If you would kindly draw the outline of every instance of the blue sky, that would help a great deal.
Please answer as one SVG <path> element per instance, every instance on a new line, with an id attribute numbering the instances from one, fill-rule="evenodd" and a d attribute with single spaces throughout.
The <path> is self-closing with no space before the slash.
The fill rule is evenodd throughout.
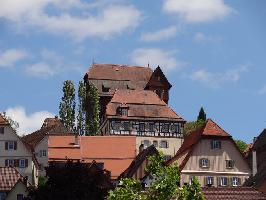
<path id="1" fill-rule="evenodd" d="M 259 134 L 266 125 L 265 113 L 266 83 L 264 76 L 266 72 L 266 21 L 266 2 L 262 0 L 237 0 L 233 1 L 221 0 L 166 0 L 152 1 L 100 0 L 96 1 L 74 0 L 0 0 L 0 110 L 6 112 L 20 123 L 19 134 L 28 133 L 41 127 L 44 117 L 57 115 L 63 81 L 70 78 L 77 84 L 93 61 L 97 63 L 109 63 L 147 66 L 148 62 L 152 68 L 160 65 L 173 86 L 171 90 L 170 105 L 176 112 L 188 121 L 195 119 L 201 106 L 205 108 L 208 117 L 213 119 L 235 138 L 251 143 L 253 137 Z"/>

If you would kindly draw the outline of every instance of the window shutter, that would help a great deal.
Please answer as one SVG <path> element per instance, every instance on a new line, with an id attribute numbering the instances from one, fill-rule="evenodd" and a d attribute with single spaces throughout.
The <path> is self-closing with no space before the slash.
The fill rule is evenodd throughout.
<path id="1" fill-rule="evenodd" d="M 25 167 L 28 167 L 28 159 L 25 159 Z"/>
<path id="2" fill-rule="evenodd" d="M 19 159 L 14 159 L 14 167 L 19 167 Z"/>
<path id="3" fill-rule="evenodd" d="M 204 177 L 204 186 L 208 186 L 206 185 L 208 184 L 207 177 Z"/>
<path id="4" fill-rule="evenodd" d="M 5 150 L 8 150 L 8 142 L 5 142 Z"/>
<path id="5" fill-rule="evenodd" d="M 210 141 L 211 149 L 214 149 L 213 142 L 214 141 Z"/>
<path id="6" fill-rule="evenodd" d="M 231 186 L 233 186 L 233 177 L 228 177 L 229 183 L 228 185 Z"/>
<path id="7" fill-rule="evenodd" d="M 220 186 L 221 186 L 221 182 L 220 177 L 217 177 L 217 185 Z"/>
<path id="8" fill-rule="evenodd" d="M 209 169 L 210 165 L 210 161 L 211 160 L 207 159 L 207 166 Z"/>
<path id="9" fill-rule="evenodd" d="M 241 178 L 238 178 L 238 185 L 241 186 Z"/>
<path id="10" fill-rule="evenodd" d="M 14 141 L 14 150 L 17 150 L 17 141 Z"/>
<path id="11" fill-rule="evenodd" d="M 8 159 L 6 159 L 5 161 L 5 165 L 7 168 L 8 164 Z"/>
<path id="12" fill-rule="evenodd" d="M 199 167 L 202 167 L 202 159 L 203 158 L 199 159 Z"/>

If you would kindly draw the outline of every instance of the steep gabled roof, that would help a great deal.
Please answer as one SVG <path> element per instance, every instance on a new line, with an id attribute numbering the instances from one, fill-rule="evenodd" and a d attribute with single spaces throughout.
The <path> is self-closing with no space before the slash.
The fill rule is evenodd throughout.
<path id="1" fill-rule="evenodd" d="M 127 169 L 122 173 L 121 174 L 118 179 L 125 178 L 132 178 L 133 176 L 137 171 L 142 164 L 149 156 L 154 155 L 159 153 L 158 150 L 153 146 L 155 145 L 152 145 L 150 146 L 139 153 L 136 157 L 131 163 Z"/>
<path id="2" fill-rule="evenodd" d="M 0 167 L 0 191 L 10 191 L 15 185 L 18 181 L 23 181 L 23 177 L 15 168 L 11 167 Z M 29 185 L 28 181 L 27 184 Z"/>
<path id="3" fill-rule="evenodd" d="M 137 118 L 142 118 L 149 119 L 149 118 L 166 120 L 185 121 L 182 117 L 178 116 L 173 110 L 152 91 L 148 90 L 117 90 L 114 95 L 111 101 L 108 103 L 106 111 L 107 118 L 122 118 L 117 114 L 117 109 L 122 106 L 124 107 L 127 106 L 129 110 L 128 111 L 128 115 L 126 118 L 130 119 Z"/>
<path id="4" fill-rule="evenodd" d="M 71 131 L 66 128 L 60 121 L 61 120 L 52 120 L 52 118 L 49 118 L 45 119 L 41 129 L 38 130 L 34 132 L 23 137 L 22 138 L 23 141 L 28 144 L 32 147 L 34 148 L 46 135 L 57 134 L 71 134 Z"/>
<path id="5" fill-rule="evenodd" d="M 266 195 L 258 191 L 254 188 L 250 187 L 204 187 L 203 186 L 202 191 L 206 200 L 266 200 Z"/>
<path id="6" fill-rule="evenodd" d="M 264 162 L 260 168 L 259 167 L 257 174 L 256 172 L 255 176 L 250 176 L 248 180 L 244 183 L 244 186 L 251 186 L 255 187 L 259 186 L 265 182 L 266 182 L 266 162 Z"/>
<path id="7" fill-rule="evenodd" d="M 151 76 L 149 81 L 146 86 L 147 88 L 150 84 L 151 80 L 156 79 L 158 75 L 162 78 L 162 82 L 163 81 L 168 85 L 168 89 L 170 89 L 172 86 L 169 82 L 168 80 L 159 66 L 154 70 L 154 71 Z M 160 84 L 159 86 L 161 86 Z"/>
<path id="8" fill-rule="evenodd" d="M 222 138 L 227 138 L 232 139 L 230 135 L 226 132 L 212 120 L 208 119 L 204 125 L 196 130 L 191 132 L 189 135 L 185 136 L 184 141 L 180 148 L 177 152 L 175 156 L 166 163 L 170 164 L 181 159 L 181 163 L 179 163 L 181 170 L 185 165 L 189 158 L 192 152 L 195 145 L 203 138 L 215 137 Z"/>

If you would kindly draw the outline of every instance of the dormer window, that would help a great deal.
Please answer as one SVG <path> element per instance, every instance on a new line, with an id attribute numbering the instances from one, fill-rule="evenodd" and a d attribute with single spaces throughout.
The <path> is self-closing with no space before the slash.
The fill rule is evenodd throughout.
<path id="1" fill-rule="evenodd" d="M 217 140 L 212 140 L 211 143 L 211 149 L 221 149 L 221 141 Z"/>
<path id="2" fill-rule="evenodd" d="M 124 116 L 128 116 L 128 108 L 121 108 L 121 115 Z"/>
<path id="3" fill-rule="evenodd" d="M 110 87 L 109 84 L 105 83 L 103 84 L 102 85 L 102 92 L 109 92 L 110 91 Z"/>

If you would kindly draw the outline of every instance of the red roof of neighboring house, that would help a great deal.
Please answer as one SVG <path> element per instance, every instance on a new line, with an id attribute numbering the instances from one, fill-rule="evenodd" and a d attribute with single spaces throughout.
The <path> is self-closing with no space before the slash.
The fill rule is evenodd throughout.
<path id="1" fill-rule="evenodd" d="M 10 191 L 15 185 L 18 181 L 23 181 L 23 177 L 15 168 L 11 167 L 0 167 L 0 191 Z M 28 182 L 27 184 L 29 184 Z"/>
<path id="2" fill-rule="evenodd" d="M 262 193 L 251 187 L 203 187 L 202 190 L 206 200 L 266 200 L 266 195 Z"/>
<path id="3" fill-rule="evenodd" d="M 10 125 L 10 124 L 6 118 L 0 113 L 0 125 Z"/>
<path id="4" fill-rule="evenodd" d="M 104 163 L 104 168 L 109 171 L 111 171 L 111 177 L 114 179 L 118 177 L 130 164 L 136 155 L 136 137 L 132 136 L 82 136 L 78 137 L 79 142 L 79 146 L 75 145 L 75 136 L 49 136 L 49 145 L 48 149 L 49 161 L 64 161 L 68 159 L 75 159 L 82 160 L 87 163 L 91 163 L 94 159 L 98 163 Z"/>
<path id="5" fill-rule="evenodd" d="M 169 107 L 168 107 L 166 103 L 159 98 L 157 94 L 152 91 L 148 90 L 117 90 L 114 95 L 110 102 L 107 106 L 106 113 L 107 117 L 112 118 L 143 118 L 147 119 L 148 118 L 153 118 L 165 120 L 169 120 L 186 121 L 179 116 Z M 128 116 L 120 116 L 116 110 L 120 107 L 125 107 L 126 105 L 128 108 Z"/>
<path id="6" fill-rule="evenodd" d="M 182 163 L 180 163 L 180 168 L 182 169 L 185 165 L 190 155 L 193 150 L 193 148 L 200 140 L 200 139 L 208 137 L 230 138 L 231 138 L 231 135 L 230 135 L 226 132 L 212 120 L 210 119 L 208 119 L 205 124 L 205 125 L 190 133 L 186 136 L 185 135 L 184 141 L 174 157 L 167 162 L 168 163 L 170 164 L 174 162 L 186 154 L 184 159 L 182 159 Z"/>

